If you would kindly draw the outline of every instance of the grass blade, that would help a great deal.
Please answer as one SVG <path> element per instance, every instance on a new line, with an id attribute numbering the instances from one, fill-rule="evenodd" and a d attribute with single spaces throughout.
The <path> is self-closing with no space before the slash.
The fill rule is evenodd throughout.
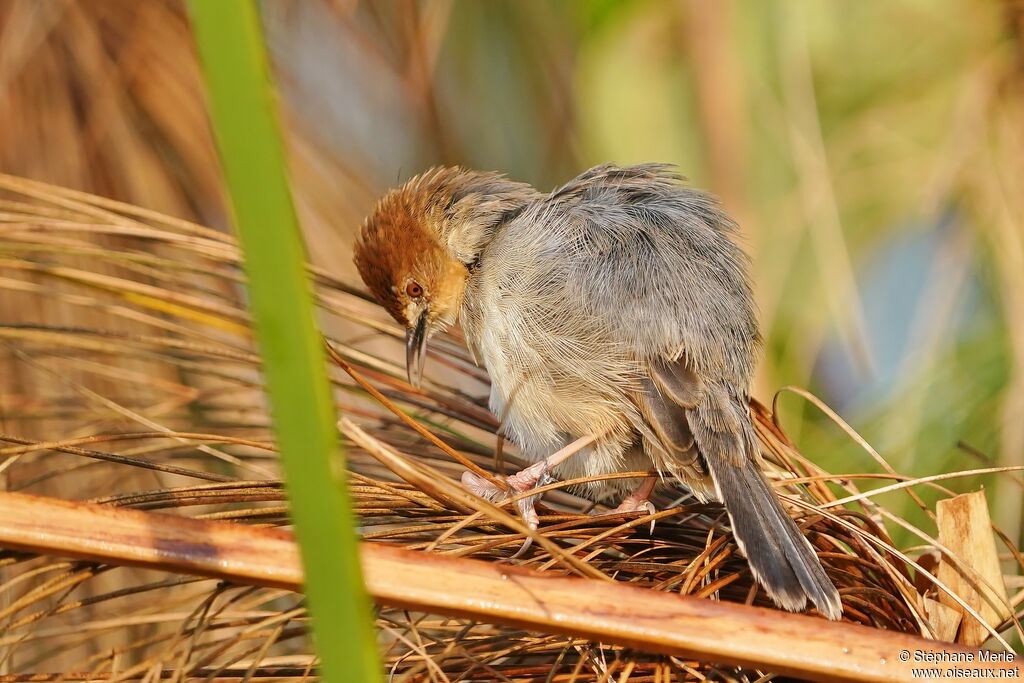
<path id="1" fill-rule="evenodd" d="M 253 0 L 191 0 L 190 9 L 200 55 L 204 65 L 212 117 L 234 213 L 237 232 L 243 248 L 257 338 L 261 350 L 274 423 L 287 482 L 292 517 L 300 545 L 315 641 L 321 660 L 321 674 L 327 681 L 376 681 L 381 677 L 370 608 L 359 567 L 350 501 L 343 482 L 338 482 L 330 461 L 339 451 L 334 409 L 326 377 L 320 337 L 315 324 L 309 284 L 304 268 L 305 254 L 286 177 L 286 169 L 258 11 Z"/>

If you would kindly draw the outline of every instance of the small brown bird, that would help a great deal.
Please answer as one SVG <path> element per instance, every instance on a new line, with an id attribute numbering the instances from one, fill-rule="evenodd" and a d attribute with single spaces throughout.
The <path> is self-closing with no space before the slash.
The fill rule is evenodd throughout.
<path id="1" fill-rule="evenodd" d="M 748 392 L 760 340 L 744 254 L 730 239 L 737 228 L 710 196 L 683 185 L 669 166 L 653 164 L 622 168 L 609 165 L 594 167 L 548 195 L 494 173 L 435 167 L 384 196 L 366 221 L 355 249 L 355 262 L 366 285 L 407 332 L 407 365 L 411 383 L 420 383 L 428 338 L 460 320 L 470 351 L 491 377 L 490 408 L 503 419 L 503 431 L 535 465 L 507 479 L 516 492 L 534 487 L 550 465 L 562 479 L 653 469 L 684 484 L 698 499 L 723 502 L 736 539 L 756 577 L 776 603 L 789 610 L 802 610 L 808 598 L 827 618 L 838 619 L 843 611 L 839 595 L 811 547 L 762 475 L 760 449 L 749 414 Z M 618 510 L 654 509 L 648 500 L 658 479 L 612 480 L 587 485 L 594 498 L 629 493 Z M 547 458 L 577 439 L 589 439 L 581 452 L 566 460 Z M 471 475 L 462 480 L 479 494 L 496 496 L 497 489 Z M 529 498 L 523 512 L 534 528 L 537 516 Z"/>

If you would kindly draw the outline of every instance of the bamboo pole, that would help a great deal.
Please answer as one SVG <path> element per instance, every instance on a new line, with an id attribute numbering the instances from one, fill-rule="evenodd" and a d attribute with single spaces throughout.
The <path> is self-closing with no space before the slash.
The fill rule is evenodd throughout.
<path id="1" fill-rule="evenodd" d="M 360 552 L 369 593 L 380 604 L 527 628 L 536 632 L 565 634 L 651 652 L 748 667 L 805 678 L 834 681 L 909 681 L 923 678 L 912 674 L 912 667 L 941 668 L 934 676 L 955 677 L 967 667 L 990 671 L 989 678 L 1022 678 L 1021 657 L 1012 662 L 979 662 L 979 651 L 908 635 L 767 609 L 656 592 L 633 586 L 586 579 L 545 575 L 504 564 L 452 558 L 364 542 Z M 220 578 L 242 584 L 302 590 L 301 562 L 291 534 L 284 530 L 253 527 L 11 493 L 0 493 L 0 546 L 16 550 Z M 946 658 L 974 658 L 970 664 L 921 663 L 919 653 Z"/>

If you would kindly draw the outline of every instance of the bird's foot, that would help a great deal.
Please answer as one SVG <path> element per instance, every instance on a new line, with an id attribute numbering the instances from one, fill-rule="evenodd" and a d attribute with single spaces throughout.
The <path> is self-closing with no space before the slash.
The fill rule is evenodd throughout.
<path id="1" fill-rule="evenodd" d="M 613 514 L 639 512 L 644 512 L 647 514 L 655 514 L 657 510 L 651 501 L 647 499 L 640 499 L 630 496 L 625 499 L 615 508 L 605 514 Z"/>
<path id="2" fill-rule="evenodd" d="M 521 471 L 505 478 L 505 482 L 510 486 L 508 492 L 476 474 L 469 471 L 464 472 L 461 479 L 463 486 L 471 492 L 490 501 L 494 502 L 525 493 L 545 483 L 548 478 L 547 461 L 541 461 Z M 527 526 L 532 532 L 539 528 L 539 517 L 534 507 L 540 495 L 527 495 L 518 499 L 515 504 Z M 528 535 L 522 547 L 510 559 L 519 558 L 532 545 L 532 540 Z"/>
<path id="3" fill-rule="evenodd" d="M 467 490 L 492 502 L 526 493 L 533 489 L 553 481 L 549 471 L 562 463 L 601 437 L 604 431 L 579 438 L 548 457 L 506 478 L 510 490 L 506 491 L 476 474 L 468 471 L 464 472 L 461 479 L 463 485 Z M 535 504 L 540 495 L 527 495 L 516 501 L 518 509 L 530 530 L 535 531 L 539 526 L 539 518 L 535 509 Z M 511 558 L 519 558 L 532 544 L 532 538 L 528 535 L 523 545 Z"/>
<path id="4" fill-rule="evenodd" d="M 470 492 L 493 503 L 520 495 L 547 483 L 551 476 L 548 472 L 548 461 L 543 460 L 504 478 L 510 490 L 504 490 L 493 483 L 468 470 L 462 473 L 462 484 Z M 519 512 L 530 531 L 536 531 L 541 524 L 541 519 L 537 514 L 537 502 L 539 496 L 524 496 L 515 502 Z M 534 541 L 528 535 L 522 545 L 510 559 L 515 559 L 522 556 Z"/>
<path id="5" fill-rule="evenodd" d="M 600 514 L 605 515 L 611 515 L 627 513 L 642 512 L 648 515 L 654 515 L 658 511 L 648 497 L 652 494 L 657 479 L 653 477 L 648 477 L 640 485 L 615 508 L 607 512 Z M 654 531 L 656 520 L 652 520 L 650 524 L 650 534 Z"/>

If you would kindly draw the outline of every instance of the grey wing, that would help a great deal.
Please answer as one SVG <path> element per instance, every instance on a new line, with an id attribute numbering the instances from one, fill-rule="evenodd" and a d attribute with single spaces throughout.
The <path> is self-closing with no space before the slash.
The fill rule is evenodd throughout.
<path id="1" fill-rule="evenodd" d="M 703 402 L 704 384 L 700 377 L 688 367 L 684 357 L 674 363 L 656 361 L 648 366 L 648 372 L 641 379 L 637 388 L 628 395 L 636 407 L 638 415 L 643 422 L 638 429 L 643 439 L 644 449 L 658 470 L 676 477 L 701 499 L 716 498 L 707 478 L 707 466 L 695 440 L 687 411 L 697 409 Z"/>
<path id="2" fill-rule="evenodd" d="M 553 194 L 550 201 L 560 206 L 547 215 L 561 217 L 554 230 L 561 238 L 568 297 L 575 297 L 581 310 L 601 321 L 614 340 L 635 351 L 641 359 L 676 359 L 684 349 L 692 366 L 707 376 L 718 376 L 747 388 L 759 340 L 746 256 L 733 240 L 738 230 L 713 197 L 684 185 L 668 165 L 646 165 L 623 168 L 604 166 L 591 169 Z"/>

